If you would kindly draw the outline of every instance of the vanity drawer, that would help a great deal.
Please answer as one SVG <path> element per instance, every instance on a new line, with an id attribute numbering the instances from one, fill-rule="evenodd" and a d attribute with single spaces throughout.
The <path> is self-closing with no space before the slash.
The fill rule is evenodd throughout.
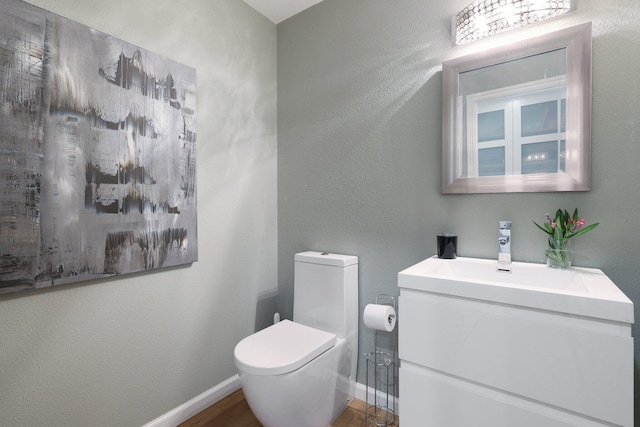
<path id="1" fill-rule="evenodd" d="M 614 322 L 603 322 L 593 319 L 476 300 L 402 289 L 399 301 L 400 322 L 399 335 L 399 355 L 402 360 L 472 382 L 621 425 L 631 425 L 627 408 L 633 407 L 633 376 L 628 374 L 633 370 L 633 342 L 626 328 Z"/>
<path id="2" fill-rule="evenodd" d="M 611 427 L 609 423 L 600 422 L 545 405 L 541 405 L 523 398 L 456 379 L 440 373 L 405 362 L 400 369 L 399 376 L 402 405 L 401 416 L 403 425 L 411 426 L 466 427 L 494 427 L 498 426 L 537 427 Z"/>

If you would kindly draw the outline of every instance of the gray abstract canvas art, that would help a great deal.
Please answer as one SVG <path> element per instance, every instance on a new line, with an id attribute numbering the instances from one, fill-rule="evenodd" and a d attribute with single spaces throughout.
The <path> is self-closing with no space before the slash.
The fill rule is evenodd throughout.
<path id="1" fill-rule="evenodd" d="M 197 260 L 196 174 L 196 73 L 194 69 L 19 0 L 0 0 L 0 294 L 189 263 Z"/>

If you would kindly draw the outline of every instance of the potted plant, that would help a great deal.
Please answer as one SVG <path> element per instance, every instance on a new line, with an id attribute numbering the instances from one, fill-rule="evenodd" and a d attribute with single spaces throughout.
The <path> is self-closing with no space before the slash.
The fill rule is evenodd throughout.
<path id="1" fill-rule="evenodd" d="M 571 216 L 567 210 L 558 209 L 553 219 L 549 214 L 546 215 L 547 220 L 542 226 L 533 221 L 536 226 L 548 235 L 548 246 L 545 253 L 546 255 L 547 265 L 557 268 L 566 268 L 571 266 L 571 251 L 568 246 L 570 238 L 583 234 L 595 228 L 600 223 L 595 223 L 587 226 L 584 219 L 579 218 L 577 207 Z"/>

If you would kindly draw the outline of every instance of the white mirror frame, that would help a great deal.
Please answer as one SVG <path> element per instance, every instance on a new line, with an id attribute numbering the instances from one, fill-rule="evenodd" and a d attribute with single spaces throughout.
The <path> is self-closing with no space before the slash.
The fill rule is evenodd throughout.
<path id="1" fill-rule="evenodd" d="M 591 153 L 591 23 L 586 23 L 511 44 L 443 62 L 442 183 L 442 194 L 475 193 L 584 191 L 590 191 Z M 555 50 L 566 48 L 567 71 L 566 76 L 566 172 L 497 176 L 461 177 L 462 153 L 461 147 L 464 139 L 462 133 L 462 107 L 459 92 L 459 77 L 461 73 Z"/>

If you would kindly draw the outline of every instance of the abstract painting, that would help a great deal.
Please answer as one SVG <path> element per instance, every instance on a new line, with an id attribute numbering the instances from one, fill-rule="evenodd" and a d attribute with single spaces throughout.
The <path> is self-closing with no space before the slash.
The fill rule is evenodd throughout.
<path id="1" fill-rule="evenodd" d="M 196 177 L 196 73 L 194 69 L 19 0 L 0 0 L 0 294 L 191 263 L 197 260 Z"/>

